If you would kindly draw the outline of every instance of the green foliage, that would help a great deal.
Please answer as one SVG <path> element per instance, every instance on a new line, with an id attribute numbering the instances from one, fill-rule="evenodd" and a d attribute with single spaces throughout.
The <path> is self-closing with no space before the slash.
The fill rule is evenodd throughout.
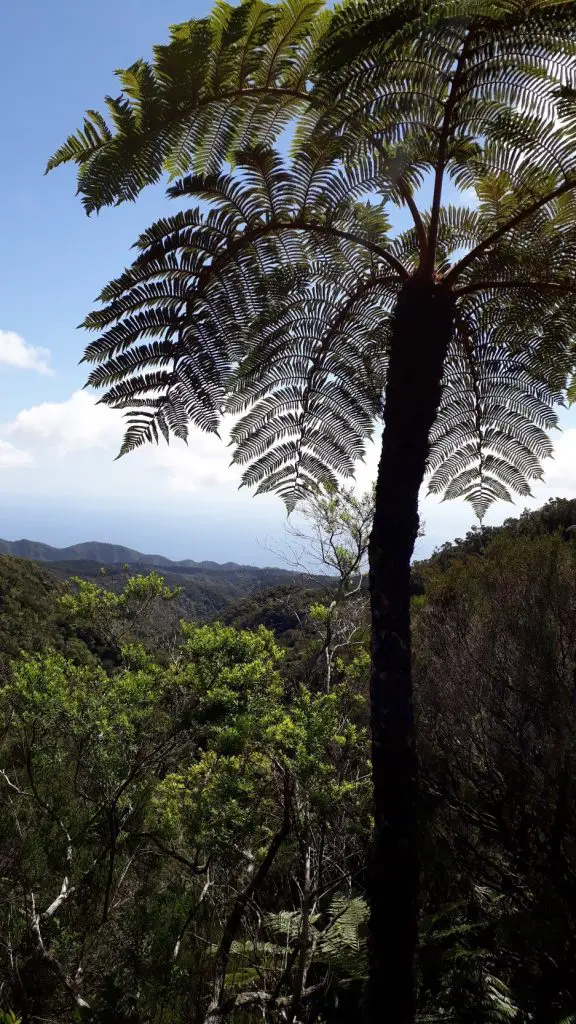
<path id="1" fill-rule="evenodd" d="M 117 593 L 79 577 L 72 577 L 70 583 L 73 591 L 60 597 L 60 604 L 72 618 L 78 621 L 90 621 L 109 642 L 121 647 L 130 638 L 143 633 L 160 605 L 173 602 L 182 592 L 182 588 L 171 588 L 166 585 L 162 576 L 155 572 L 145 575 L 136 575 L 127 578 L 121 592 Z"/>
<path id="2" fill-rule="evenodd" d="M 295 582 L 292 586 L 271 587 L 248 595 L 230 604 L 218 618 L 225 624 L 229 624 L 241 629 L 246 628 L 253 629 L 263 625 L 275 634 L 277 640 L 282 643 L 285 638 L 291 643 L 295 640 L 295 634 L 307 609 L 317 593 L 306 585 Z"/>
<path id="3" fill-rule="evenodd" d="M 316 0 L 292 0 L 283 7 L 254 0 L 248 0 L 237 7 L 219 0 L 209 17 L 172 26 L 169 44 L 155 47 L 153 63 L 140 60 L 117 74 L 122 91 L 118 98 L 106 98 L 109 123 L 97 111 L 88 111 L 82 129 L 68 139 L 48 163 L 48 170 L 70 160 L 80 165 L 79 184 L 88 213 L 107 204 L 134 199 L 145 185 L 157 181 L 165 170 L 174 178 L 193 168 L 199 173 L 212 173 L 248 137 L 272 141 L 307 100 L 314 46 L 327 20 Z"/>
<path id="4" fill-rule="evenodd" d="M 345 821 L 352 821 L 346 855 L 357 863 L 369 826 L 365 734 L 355 702 L 343 686 L 326 695 L 303 687 L 289 697 L 281 679 L 282 654 L 269 630 L 239 631 L 230 626 L 182 624 L 176 654 L 169 665 L 130 639 L 128 628 L 151 600 L 171 600 L 172 595 L 158 576 L 128 580 L 122 594 L 112 594 L 82 580 L 62 601 L 69 612 L 127 639 L 118 666 L 77 665 L 56 651 L 21 656 L 0 695 L 0 800 L 4 809 L 0 829 L 0 921 L 10 944 L 0 954 L 0 983 L 12 1006 L 38 1017 L 54 1014 L 60 1019 L 139 1021 L 151 1019 L 189 1020 L 191 986 L 199 1008 L 209 998 L 215 967 L 223 961 L 226 999 L 262 983 L 260 970 L 236 963 L 246 943 L 260 945 L 268 928 L 257 906 L 259 875 L 289 914 L 298 914 L 297 893 L 285 889 L 286 869 L 299 875 L 299 841 L 304 825 L 333 846 Z M 326 859 L 319 892 L 330 891 L 343 874 Z M 279 997 L 290 992 L 292 971 L 277 963 Z M 238 902 L 244 892 L 253 894 L 236 918 Z M 230 949 L 222 945 L 227 927 L 232 928 Z"/>
<path id="5" fill-rule="evenodd" d="M 365 644 L 336 651 L 330 690 L 323 672 L 278 646 L 269 630 L 183 623 L 171 662 L 128 637 L 117 664 L 73 660 L 60 650 L 24 653 L 15 661 L 0 693 L 0 931 L 0 993 L 7 1021 L 44 1019 L 185 1024 L 204 1019 L 218 970 L 224 981 L 218 1001 L 225 1019 L 280 1021 L 292 1004 L 303 949 L 306 975 L 302 1020 L 339 1024 L 362 1014 L 362 992 L 367 972 L 367 917 L 364 868 L 372 821 L 367 723 L 369 653 Z M 573 504 L 559 500 L 491 532 L 475 531 L 469 549 L 425 566 L 426 594 L 414 617 L 415 663 L 421 732 L 423 901 L 418 964 L 418 1024 L 568 1023 L 576 1007 L 574 874 L 576 845 L 574 680 L 576 545 L 569 530 Z M 114 628 L 147 599 L 168 600 L 164 584 L 153 578 L 128 581 L 125 593 L 102 597 L 91 585 L 66 595 L 65 605 L 89 627 L 107 608 Z M 303 633 L 298 643 L 322 650 L 318 633 Z M 326 605 L 317 602 L 320 622 L 305 629 L 326 629 Z M 56 602 L 53 594 L 37 615 L 51 615 Z"/>
<path id="6" fill-rule="evenodd" d="M 562 1020 L 575 1006 L 573 894 L 574 846 L 574 792 L 571 782 L 575 753 L 573 670 L 576 548 L 573 542 L 547 532 L 555 510 L 547 505 L 540 516 L 522 516 L 485 545 L 481 555 L 434 564 L 427 588 L 427 601 L 415 619 L 414 630 L 424 770 L 428 844 L 428 864 L 426 886 L 428 908 L 438 910 L 437 900 L 459 903 L 442 928 L 467 928 L 436 961 L 428 951 L 422 961 L 426 984 L 434 1003 L 452 1011 L 456 1020 Z M 446 994 L 436 996 L 439 977 Z"/>
<path id="7" fill-rule="evenodd" d="M 468 499 L 481 518 L 494 500 L 527 495 L 551 449 L 548 433 L 557 423 L 553 406 L 573 384 L 575 294 L 572 271 L 575 227 L 574 96 L 565 84 L 572 72 L 575 24 L 572 6 L 564 2 L 407 3 L 391 0 L 345 4 L 324 12 L 317 3 L 287 1 L 274 6 L 246 0 L 237 9 L 219 2 L 209 17 L 172 28 L 171 42 L 120 74 L 123 95 L 107 102 L 111 125 L 93 111 L 48 166 L 72 160 L 79 165 L 78 185 L 88 210 L 132 198 L 165 170 L 177 180 L 167 191 L 185 207 L 141 234 L 135 263 L 101 292 L 102 308 L 88 316 L 84 326 L 100 335 L 86 349 L 91 385 L 103 389 L 103 401 L 127 411 L 128 427 L 122 452 L 172 434 L 185 439 L 190 423 L 215 432 L 224 410 L 236 417 L 232 440 L 245 485 L 280 493 L 290 508 L 318 483 L 329 486 L 351 474 L 380 413 L 397 298 L 414 272 L 448 284 L 457 306 L 440 411 L 431 439 L 429 466 L 432 493 Z M 407 206 L 413 225 L 396 236 L 389 231 L 392 206 Z M 434 182 L 431 209 L 419 209 L 417 191 L 427 179 Z M 458 205 L 441 204 L 447 180 L 462 194 Z M 289 159 L 273 148 L 286 129 L 293 140 Z"/>
<path id="8" fill-rule="evenodd" d="M 522 537 L 535 538 L 552 534 L 559 534 L 565 539 L 575 539 L 573 528 L 576 524 L 576 501 L 572 499 L 558 498 L 550 500 L 543 506 L 535 511 L 527 509 L 517 518 L 506 519 L 501 527 L 475 527 L 467 533 L 464 539 L 459 538 L 443 545 L 428 559 L 431 568 L 447 569 L 452 562 L 463 560 L 471 556 L 483 554 L 487 547 L 497 538 Z M 419 565 L 416 572 L 421 572 L 424 565 Z"/>
<path id="9" fill-rule="evenodd" d="M 93 624 L 85 628 L 72 621 L 70 615 L 64 612 L 60 605 L 63 587 L 41 568 L 24 559 L 0 556 L 0 677 L 3 683 L 10 676 L 10 663 L 23 652 L 32 653 L 41 651 L 51 647 L 81 664 L 94 664 L 94 656 L 103 657 L 106 652 L 106 640 Z"/>

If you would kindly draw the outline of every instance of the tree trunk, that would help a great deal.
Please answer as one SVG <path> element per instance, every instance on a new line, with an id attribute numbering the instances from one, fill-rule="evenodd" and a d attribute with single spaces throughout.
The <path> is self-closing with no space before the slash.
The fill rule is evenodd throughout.
<path id="1" fill-rule="evenodd" d="M 374 849 L 370 875 L 370 960 L 369 1017 L 371 1024 L 385 1020 L 393 1024 L 413 1024 L 415 1013 L 415 986 L 414 969 L 418 923 L 419 867 L 417 815 L 418 781 L 411 670 L 410 596 L 410 564 L 419 525 L 418 498 L 426 467 L 429 433 L 438 411 L 444 363 L 454 324 L 454 300 L 448 288 L 440 282 L 413 278 L 402 289 L 395 309 L 385 400 L 383 441 L 377 482 L 374 524 L 370 544 L 370 587 L 372 626 L 371 726 L 375 821 Z"/>
<path id="2" fill-rule="evenodd" d="M 266 853 L 258 868 L 245 888 L 238 893 L 230 914 L 225 924 L 217 952 L 214 970 L 213 995 L 204 1019 L 204 1024 L 222 1024 L 235 1004 L 232 998 L 232 1008 L 223 1005 L 227 969 L 229 964 L 232 947 L 243 920 L 245 912 L 253 896 L 266 879 L 284 841 L 290 833 L 290 783 L 286 772 L 284 780 L 284 810 L 282 823 L 278 831 L 273 837 Z"/>

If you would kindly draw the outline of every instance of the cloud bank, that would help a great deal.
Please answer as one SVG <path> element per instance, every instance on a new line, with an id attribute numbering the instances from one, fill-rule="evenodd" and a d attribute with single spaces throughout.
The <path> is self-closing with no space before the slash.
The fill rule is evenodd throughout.
<path id="1" fill-rule="evenodd" d="M 12 368 L 35 371 L 40 374 L 46 376 L 54 375 L 49 365 L 50 353 L 48 349 L 33 346 L 26 343 L 23 338 L 13 331 L 0 330 L 0 364 Z"/>
<path id="2" fill-rule="evenodd" d="M 61 402 L 44 402 L 21 410 L 11 421 L 0 426 L 0 466 L 4 496 L 15 495 L 42 503 L 43 499 L 55 498 L 111 508 L 137 507 L 148 511 L 152 521 L 157 508 L 204 515 L 207 521 L 227 522 L 233 532 L 235 517 L 243 517 L 258 529 L 258 522 L 280 526 L 285 517 L 282 502 L 271 494 L 256 498 L 246 489 L 239 490 L 240 470 L 230 464 L 231 449 L 220 438 L 192 429 L 188 446 L 177 440 L 158 446 L 148 445 L 115 462 L 125 427 L 122 413 L 97 403 L 95 394 L 80 389 Z M 576 417 L 569 413 L 564 419 L 565 431 L 555 435 L 554 458 L 545 462 L 545 480 L 535 485 L 532 499 L 521 499 L 514 505 L 496 503 L 485 521 L 496 524 L 509 516 L 517 515 L 526 507 L 536 507 L 554 496 L 576 497 Z M 471 508 L 465 502 L 444 502 L 425 496 L 421 508 L 426 538 L 419 546 L 421 553 L 469 529 L 476 522 Z M 375 477 L 379 453 L 377 443 L 370 446 L 364 463 L 359 464 L 356 484 L 359 489 L 367 489 Z"/>
<path id="3" fill-rule="evenodd" d="M 120 483 L 129 480 L 132 491 L 146 494 L 203 495 L 216 502 L 218 488 L 235 493 L 241 480 L 238 469 L 230 466 L 230 451 L 222 439 L 193 428 L 188 445 L 175 439 L 168 445 L 147 445 L 115 463 L 125 429 L 124 417 L 119 411 L 97 403 L 96 395 L 79 389 L 62 402 L 44 402 L 21 410 L 11 421 L 0 426 L 0 468 L 36 466 L 35 478 L 39 490 L 67 477 L 66 490 L 81 493 L 97 473 L 99 493 L 114 498 Z M 19 454 L 19 459 L 8 460 L 8 452 Z"/>

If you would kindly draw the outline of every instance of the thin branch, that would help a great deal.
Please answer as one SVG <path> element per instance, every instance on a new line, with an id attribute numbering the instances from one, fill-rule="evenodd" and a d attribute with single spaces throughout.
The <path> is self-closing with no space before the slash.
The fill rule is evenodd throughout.
<path id="1" fill-rule="evenodd" d="M 199 897 L 191 907 L 179 932 L 172 954 L 172 962 L 175 963 L 179 955 L 182 941 L 187 930 L 190 924 L 203 902 L 212 883 L 209 877 L 207 878 Z"/>
<path id="2" fill-rule="evenodd" d="M 121 900 L 119 898 L 119 894 L 125 879 L 130 871 L 141 847 L 137 846 L 125 865 L 121 872 L 115 887 L 115 892 L 111 904 L 111 909 L 114 910 L 125 903 L 127 899 Z"/>
<path id="3" fill-rule="evenodd" d="M 4 780 L 8 787 L 19 795 L 22 796 L 26 796 L 31 795 L 24 791 L 17 785 L 11 781 L 5 770 L 0 769 L 0 775 Z"/>
<path id="4" fill-rule="evenodd" d="M 160 839 L 152 833 L 144 832 L 131 832 L 132 837 L 150 840 L 163 854 L 186 867 L 189 871 L 195 875 L 205 874 L 209 868 L 210 864 L 210 859 L 209 857 L 203 865 L 198 864 L 198 857 L 193 861 L 162 843 Z"/>
<path id="5" fill-rule="evenodd" d="M 250 992 L 240 993 L 226 1001 L 218 1007 L 209 1009 L 205 1018 L 206 1024 L 212 1020 L 223 1019 L 235 1009 L 246 1008 L 252 1006 L 280 1008 L 285 1008 L 291 1006 L 293 1001 L 293 995 L 276 997 L 265 991 L 254 991 Z M 302 992 L 301 1000 L 305 1000 L 325 988 L 326 983 L 323 981 L 307 988 Z"/>
<path id="6" fill-rule="evenodd" d="M 46 949 L 43 939 L 40 925 L 41 917 L 36 910 L 34 893 L 30 893 L 30 908 L 27 914 L 30 932 L 33 944 L 37 953 L 58 978 L 75 1003 L 80 1008 L 89 1008 L 89 1004 L 80 996 L 76 985 L 60 962 Z"/>
<path id="7" fill-rule="evenodd" d="M 312 887 L 311 880 L 311 853 L 308 803 L 306 805 L 304 815 L 304 824 L 305 834 L 303 846 L 304 873 L 303 884 L 301 891 L 301 925 L 297 944 L 298 952 L 296 972 L 293 989 L 293 1000 L 288 1018 L 288 1024 L 295 1024 L 297 1015 L 301 1006 L 310 960 L 310 921 L 312 910 L 312 902 L 310 896 Z"/>
<path id="8" fill-rule="evenodd" d="M 73 849 L 71 836 L 61 822 L 61 827 L 65 833 L 67 841 L 66 856 L 66 873 L 63 879 L 60 892 L 58 896 L 41 916 L 45 918 L 53 917 L 58 911 L 62 905 L 76 890 L 76 886 L 70 887 L 69 880 L 72 871 Z"/>
<path id="9" fill-rule="evenodd" d="M 108 918 L 110 900 L 114 878 L 114 871 L 116 855 L 118 832 L 115 817 L 110 824 L 110 845 L 108 855 L 108 867 L 106 875 L 106 882 L 104 894 L 101 925 L 105 924 Z"/>
<path id="10" fill-rule="evenodd" d="M 64 903 L 76 892 L 76 886 L 70 886 L 68 876 L 63 879 L 61 890 L 59 894 L 49 907 L 43 912 L 41 916 L 43 919 L 53 917 Z"/>
<path id="11" fill-rule="evenodd" d="M 420 265 L 423 266 L 426 262 L 429 249 L 429 242 L 424 224 L 420 212 L 411 192 L 407 186 L 400 182 L 397 186 L 402 197 L 412 216 L 419 244 L 420 260 Z"/>
<path id="12" fill-rule="evenodd" d="M 72 870 L 73 849 L 71 836 L 63 821 L 55 812 L 42 798 L 37 789 L 32 768 L 32 757 L 31 750 L 28 746 L 26 753 L 26 760 L 27 772 L 33 796 L 37 803 L 56 823 L 66 838 L 66 848 L 65 869 L 66 873 L 63 879 L 59 894 L 42 914 L 36 914 L 39 926 L 40 919 L 53 917 L 58 911 L 65 901 L 76 892 L 77 886 L 70 886 L 69 881 Z M 2 772 L 7 782 L 9 781 L 4 772 Z M 15 788 L 12 784 L 11 788 Z"/>
<path id="13" fill-rule="evenodd" d="M 284 787 L 284 806 L 283 821 L 277 833 L 273 836 L 265 856 L 247 886 L 238 894 L 223 931 L 216 956 L 215 974 L 212 1000 L 205 1017 L 205 1022 L 213 1020 L 217 1022 L 223 1021 L 225 1014 L 222 1009 L 221 1003 L 232 945 L 242 921 L 247 906 L 252 897 L 266 878 L 283 843 L 290 831 L 290 791 L 288 778 L 285 774 Z"/>

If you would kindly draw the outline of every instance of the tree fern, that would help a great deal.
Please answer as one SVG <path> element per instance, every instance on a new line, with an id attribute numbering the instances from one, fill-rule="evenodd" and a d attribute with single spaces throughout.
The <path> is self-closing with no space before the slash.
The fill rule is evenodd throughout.
<path id="1" fill-rule="evenodd" d="M 528 441 L 515 395 L 496 404 L 473 383 L 476 363 L 503 341 L 501 372 L 506 380 L 505 353 L 522 346 L 524 325 L 557 335 L 549 362 L 556 372 L 545 401 L 558 401 L 572 362 L 576 202 L 575 105 L 566 81 L 576 73 L 573 13 L 568 4 L 517 0 L 400 4 L 395 0 L 353 3 L 331 14 L 304 0 L 274 5 L 247 0 L 238 7 L 219 2 L 209 17 L 172 27 L 170 43 L 155 48 L 152 64 L 141 60 L 119 75 L 122 97 L 107 101 L 109 118 L 89 111 L 83 129 L 64 144 L 48 166 L 72 160 L 79 164 L 79 188 L 88 209 L 134 197 L 147 182 L 195 169 L 168 190 L 175 200 L 205 203 L 159 221 L 137 242 L 141 252 L 135 264 L 101 294 L 107 307 L 87 318 L 86 327 L 106 332 L 87 347 L 86 358 L 98 364 L 88 383 L 106 389 L 103 401 L 131 410 L 123 451 L 167 433 L 185 438 L 187 421 L 215 431 L 222 409 L 244 414 L 232 435 L 247 484 L 280 491 L 290 507 L 311 484 L 350 475 L 381 408 L 390 313 L 404 280 L 425 266 L 448 279 L 459 297 L 458 328 L 451 349 L 442 422 L 462 409 L 462 441 L 435 438 L 430 458 L 432 492 L 468 498 L 481 516 L 493 500 L 526 494 L 550 448 L 535 432 Z M 435 201 L 444 176 L 479 196 L 475 207 L 443 206 Z M 389 238 L 387 202 L 408 204 L 415 226 L 398 238 Z M 290 121 L 295 125 L 294 158 L 287 162 L 269 146 Z M 431 211 L 414 209 L 415 188 L 432 174 L 435 200 Z M 487 339 L 486 301 L 502 323 Z M 281 276 L 292 282 L 297 268 L 300 283 L 279 293 Z M 539 368 L 540 387 L 546 387 L 546 368 Z M 549 415 L 540 427 L 549 430 L 556 421 Z M 498 303 L 510 310 L 505 326 Z M 498 386 L 492 359 L 489 380 Z"/>
<path id="2" fill-rule="evenodd" d="M 493 500 L 527 494 L 551 448 L 545 434 L 555 425 L 553 405 L 574 391 L 576 299 L 576 8 L 565 0 L 353 0 L 326 12 L 303 0 L 285 0 L 274 7 L 248 0 L 234 8 L 219 2 L 210 17 L 173 28 L 170 44 L 121 74 L 122 96 L 108 102 L 108 120 L 90 111 L 80 132 L 70 137 L 48 166 L 74 160 L 79 166 L 78 186 L 88 211 L 131 198 L 166 171 L 177 180 L 168 191 L 184 211 L 157 223 L 141 237 L 135 263 L 101 293 L 103 306 L 85 321 L 99 336 L 85 352 L 105 401 L 129 413 L 124 452 L 159 435 L 186 437 L 188 422 L 215 431 L 225 411 L 236 417 L 231 439 L 247 485 L 280 493 L 290 508 L 310 488 L 351 474 L 379 415 L 384 421 L 370 554 L 372 637 L 371 705 L 375 838 L 370 898 L 370 1014 L 375 1021 L 384 1002 L 396 1024 L 413 1024 L 418 875 L 418 782 L 410 657 L 410 562 L 418 529 L 418 493 L 428 469 L 434 493 L 467 499 L 481 516 Z M 412 227 L 399 235 L 390 230 L 394 206 L 404 206 Z M 447 184 L 461 193 L 462 204 L 445 203 Z M 291 137 L 290 157 L 280 155 L 280 134 Z"/>
<path id="3" fill-rule="evenodd" d="M 351 475 L 381 410 L 391 310 L 417 255 L 413 230 L 393 239 L 383 206 L 352 199 L 359 170 L 349 177 L 334 153 L 319 155 L 311 151 L 290 162 L 262 147 L 237 155 L 234 174 L 188 177 L 171 188 L 171 195 L 199 199 L 210 208 L 195 207 L 159 221 L 141 236 L 137 261 L 102 293 L 106 305 L 87 319 L 86 327 L 105 332 L 87 347 L 86 358 L 96 364 L 88 383 L 106 390 L 103 401 L 133 410 L 123 452 L 158 435 L 167 423 L 169 432 L 186 438 L 188 421 L 214 431 L 224 410 L 239 417 L 231 435 L 246 484 L 280 492 L 290 507 L 316 482 L 333 483 L 338 477 Z M 575 239 L 572 224 L 572 196 L 547 203 L 506 234 L 506 243 L 491 247 L 457 278 L 458 317 L 445 375 L 445 389 L 429 457 L 432 491 L 450 497 L 465 496 L 481 516 L 493 500 L 529 494 L 529 481 L 541 477 L 541 460 L 552 452 L 544 433 L 557 424 L 551 407 L 560 400 L 573 357 L 570 340 L 575 296 L 569 277 Z M 459 267 L 454 255 L 498 231 L 510 185 L 494 177 L 478 181 L 479 208 L 442 207 L 438 225 L 439 272 L 449 276 Z M 379 156 L 365 170 L 373 180 L 388 173 Z M 431 219 L 424 214 L 421 224 L 428 232 Z M 550 280 L 549 267 L 557 268 L 557 279 Z"/>

